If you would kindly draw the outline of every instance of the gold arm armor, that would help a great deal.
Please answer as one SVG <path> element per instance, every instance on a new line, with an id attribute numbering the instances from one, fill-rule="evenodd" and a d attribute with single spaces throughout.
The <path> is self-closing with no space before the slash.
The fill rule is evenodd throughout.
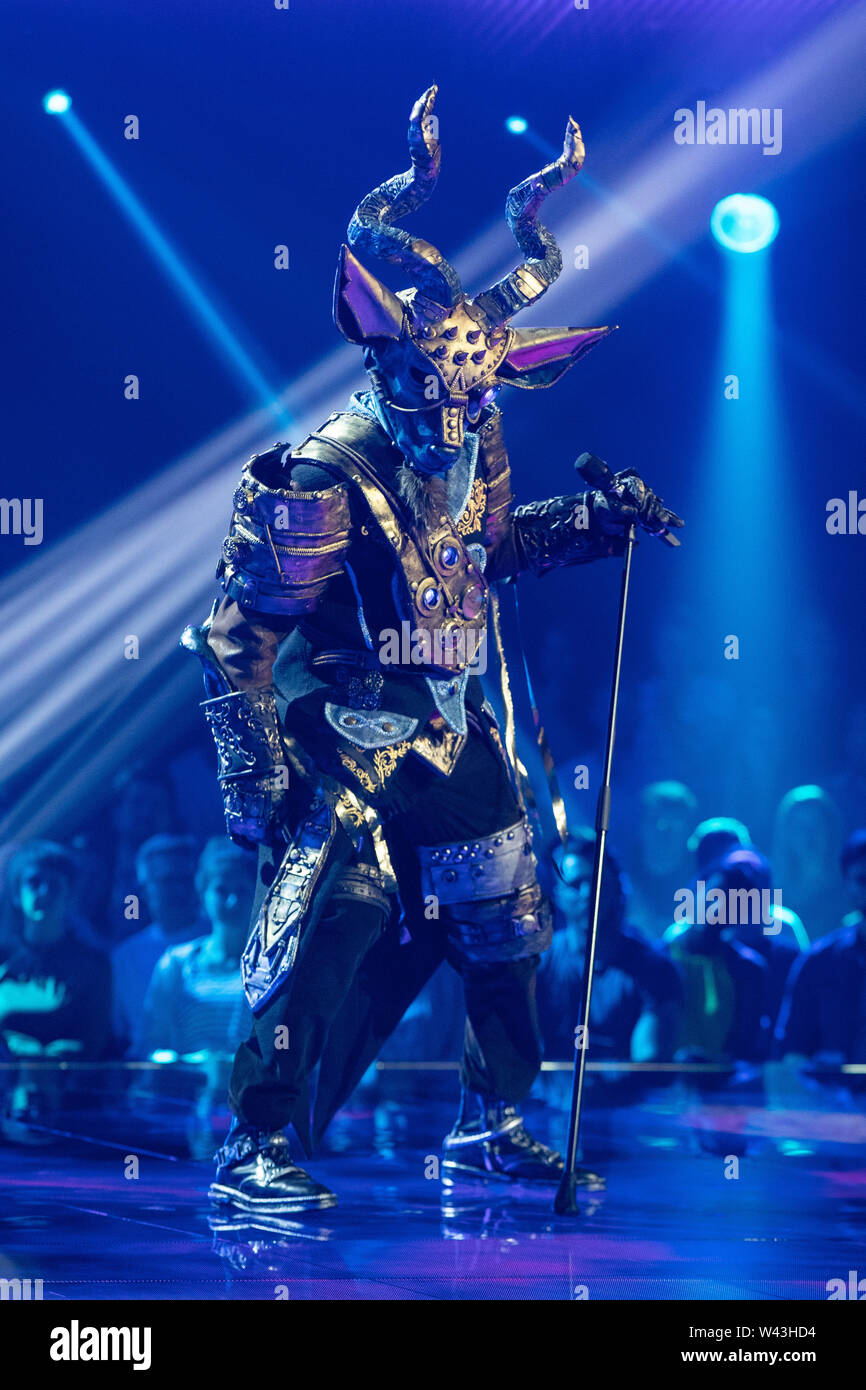
<path id="1" fill-rule="evenodd" d="M 311 492 L 268 486 L 259 476 L 268 466 L 291 456 L 288 446 L 280 445 L 266 455 L 254 456 L 245 467 L 234 497 L 234 508 L 217 575 L 227 595 L 241 605 L 261 613 L 288 616 L 312 612 L 329 579 L 340 574 L 349 545 L 351 525 L 347 488 L 342 484 Z"/>

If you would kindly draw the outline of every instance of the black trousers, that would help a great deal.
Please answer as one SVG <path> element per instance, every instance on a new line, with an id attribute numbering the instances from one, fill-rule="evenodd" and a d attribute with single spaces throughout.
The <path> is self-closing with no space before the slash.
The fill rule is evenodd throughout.
<path id="1" fill-rule="evenodd" d="M 303 939 L 287 985 L 255 1021 L 251 1036 L 237 1051 L 230 1086 L 230 1106 L 241 1122 L 257 1128 L 280 1128 L 291 1122 L 305 1083 L 321 1057 L 330 1029 L 367 954 L 381 936 L 385 924 L 380 909 L 363 901 L 335 898 Z M 410 754 L 376 804 L 384 818 L 395 863 L 409 918 L 423 916 L 419 885 L 413 880 L 414 848 L 491 835 L 515 823 L 521 812 L 500 754 L 482 730 L 470 725 L 470 735 L 451 776 L 445 779 Z M 536 956 L 471 967 L 447 950 L 443 923 L 439 957 L 445 954 L 463 978 L 467 1017 L 460 1081 L 466 1086 L 512 1103 L 527 1095 L 540 1066 L 540 1042 L 535 999 Z M 439 923 L 425 923 L 425 930 L 435 935 Z"/>

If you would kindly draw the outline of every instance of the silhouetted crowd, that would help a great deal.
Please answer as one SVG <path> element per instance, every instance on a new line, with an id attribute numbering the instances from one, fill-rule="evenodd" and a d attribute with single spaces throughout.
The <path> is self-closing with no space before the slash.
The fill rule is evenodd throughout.
<path id="1" fill-rule="evenodd" d="M 699 821 L 696 799 L 682 783 L 659 781 L 642 789 L 626 866 L 608 849 L 604 866 L 588 1044 L 592 1062 L 755 1064 L 785 1058 L 813 1072 L 866 1061 L 866 828 L 845 836 L 829 793 L 816 785 L 791 789 L 778 806 L 770 857 L 754 844 L 746 824 L 724 816 Z M 2 865 L 2 911 L 0 915 L 0 1058 L 187 1061 L 230 1056 L 251 1027 L 239 969 L 256 888 L 256 858 L 219 835 L 202 841 L 179 824 L 170 784 L 158 773 L 138 768 L 119 781 L 109 816 L 65 843 L 39 839 L 8 847 Z M 542 866 L 555 917 L 554 945 L 541 960 L 537 983 L 540 1026 L 548 1062 L 572 1062 L 590 913 L 594 831 L 577 825 L 545 855 Z M 460 1054 L 464 1018 L 459 979 L 445 964 L 421 993 L 382 1052 L 382 1061 L 454 1061 Z"/>

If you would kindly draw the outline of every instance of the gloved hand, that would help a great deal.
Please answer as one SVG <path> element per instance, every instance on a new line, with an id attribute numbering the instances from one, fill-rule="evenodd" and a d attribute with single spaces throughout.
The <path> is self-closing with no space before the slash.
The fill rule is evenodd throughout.
<path id="1" fill-rule="evenodd" d="M 654 493 L 633 469 L 627 469 L 615 474 L 615 489 L 606 494 L 595 490 L 592 494 L 593 515 L 607 535 L 621 533 L 634 522 L 652 535 L 660 535 L 670 528 L 680 528 L 685 524 L 680 517 L 663 505 L 663 500 Z"/>

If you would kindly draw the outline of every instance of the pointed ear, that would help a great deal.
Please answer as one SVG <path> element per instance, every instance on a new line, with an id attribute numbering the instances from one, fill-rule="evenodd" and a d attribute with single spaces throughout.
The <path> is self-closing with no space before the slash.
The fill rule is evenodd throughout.
<path id="1" fill-rule="evenodd" d="M 593 328 L 513 329 L 510 347 L 496 374 L 503 383 L 526 389 L 550 386 L 560 379 L 570 367 L 599 341 L 610 334 L 618 325 Z"/>
<path id="2" fill-rule="evenodd" d="M 360 263 L 347 246 L 342 245 L 335 283 L 334 302 L 334 316 L 337 327 L 348 341 L 359 345 L 374 337 L 398 338 L 402 330 L 404 310 L 401 301 Z"/>

